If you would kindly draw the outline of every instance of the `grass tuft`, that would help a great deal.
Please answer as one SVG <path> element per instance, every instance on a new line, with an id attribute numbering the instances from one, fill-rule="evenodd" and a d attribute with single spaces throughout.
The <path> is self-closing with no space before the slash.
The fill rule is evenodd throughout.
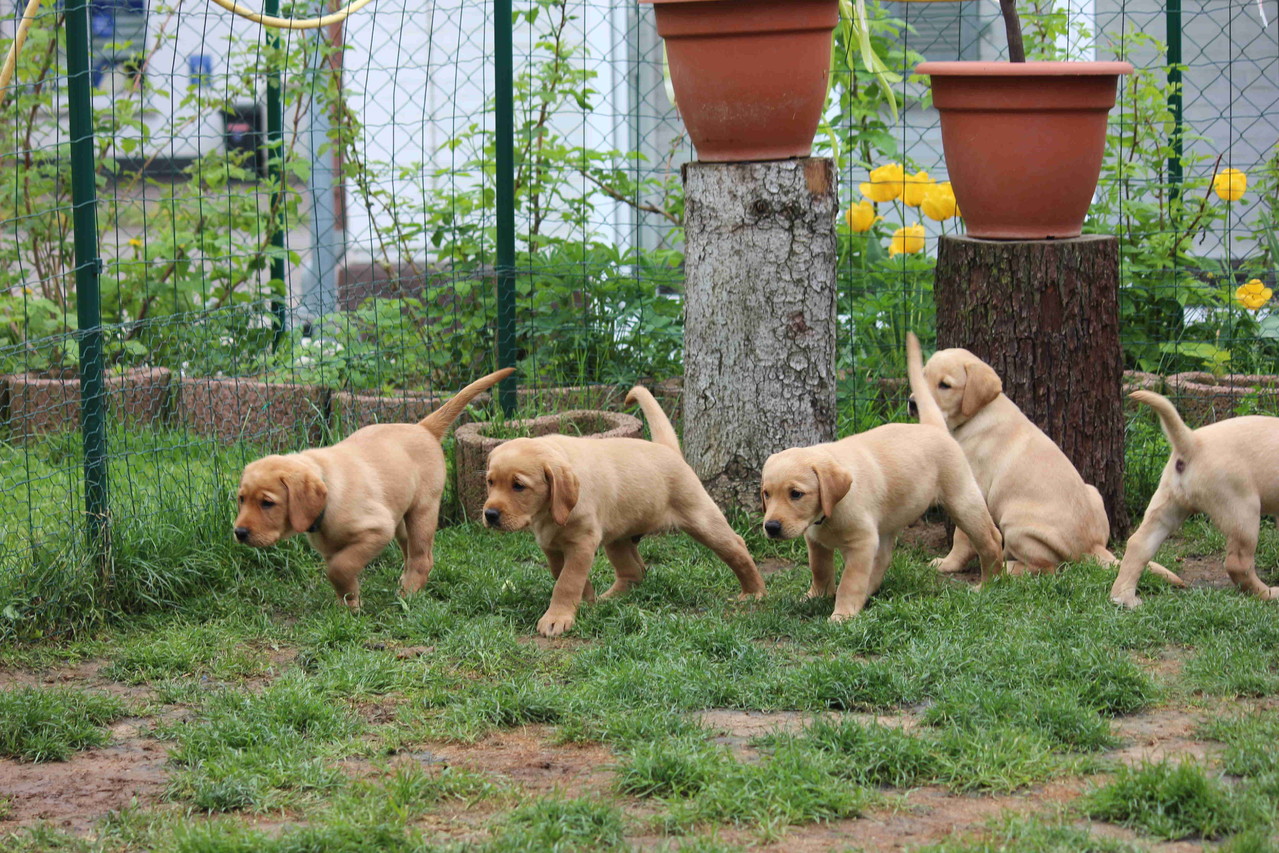
<path id="1" fill-rule="evenodd" d="M 1195 837 L 1213 840 L 1250 828 L 1265 820 L 1265 807 L 1254 797 L 1218 778 L 1209 777 L 1201 767 L 1191 762 L 1175 764 L 1162 761 L 1157 763 L 1144 763 L 1137 767 L 1121 767 L 1114 780 L 1090 793 L 1086 800 L 1086 808 L 1091 817 L 1139 829 L 1162 839 L 1173 840 Z"/>
<path id="2" fill-rule="evenodd" d="M 61 761 L 78 750 L 106 745 L 110 740 L 110 734 L 102 727 L 126 715 L 122 702 L 112 696 L 71 689 L 23 687 L 0 690 L 0 755 L 30 762 Z"/>

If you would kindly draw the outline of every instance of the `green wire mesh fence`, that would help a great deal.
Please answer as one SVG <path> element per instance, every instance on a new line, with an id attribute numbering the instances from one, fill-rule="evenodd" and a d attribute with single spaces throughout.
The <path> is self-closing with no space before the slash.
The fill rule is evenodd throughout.
<path id="1" fill-rule="evenodd" d="M 638 380 L 667 383 L 682 375 L 680 164 L 695 157 L 667 95 L 651 7 L 621 0 L 513 0 L 511 183 L 502 191 L 495 95 L 500 75 L 493 4 L 472 0 L 379 0 L 334 27 L 275 32 L 216 8 L 142 0 L 64 0 L 39 12 L 0 111 L 0 611 L 7 625 L 48 624 L 59 612 L 91 605 L 103 584 L 145 606 L 143 587 L 121 591 L 122 560 L 148 561 L 161 574 L 228 534 L 236 475 L 246 459 L 335 439 L 366 423 L 418 419 L 450 393 L 507 358 L 519 366 L 518 411 L 618 404 L 619 390 Z M 1246 410 L 1279 411 L 1279 310 L 1259 300 L 1279 267 L 1279 48 L 1274 3 L 1208 1 L 1192 8 L 1137 0 L 1022 3 L 1030 58 L 1128 58 L 1139 70 L 1123 83 L 1088 231 L 1117 234 L 1121 243 L 1122 331 L 1131 383 L 1170 390 L 1199 420 Z M 922 83 L 908 74 L 920 59 L 997 58 L 1003 39 L 996 4 L 872 2 L 871 42 L 903 80 L 894 87 L 901 109 L 895 121 L 859 58 L 838 36 L 830 104 L 814 152 L 836 159 L 843 208 L 858 204 L 869 170 L 893 162 L 944 180 L 939 131 Z M 901 416 L 904 332 L 935 340 L 931 293 L 936 235 L 963 227 L 895 200 L 840 222 L 840 401 L 844 433 Z M 83 347 L 100 339 L 102 358 L 101 460 L 82 412 Z M 499 195 L 513 221 L 513 325 L 499 323 Z M 1145 500 L 1164 457 L 1153 443 L 1147 457 L 1129 461 L 1134 501 Z M 101 325 L 84 329 L 76 272 L 99 278 Z M 95 132 L 76 136 L 70 104 L 78 86 L 87 92 Z M 84 566 L 83 591 L 58 601 L 48 576 Z M 97 190 L 89 220 L 72 195 L 75 170 Z M 896 228 L 923 223 L 925 239 L 893 245 Z M 108 566 L 98 565 L 105 542 L 86 540 L 97 522 L 109 526 Z M 1247 189 L 1233 201 L 1224 170 L 1246 174 Z M 87 46 L 67 36 L 76 15 L 87 25 Z M 77 166 L 70 151 L 77 138 L 92 154 Z M 325 10 L 296 3 L 281 14 L 303 16 Z M 99 470 L 102 491 L 86 490 L 86 470 Z M 77 255 L 74 224 L 91 240 Z"/>

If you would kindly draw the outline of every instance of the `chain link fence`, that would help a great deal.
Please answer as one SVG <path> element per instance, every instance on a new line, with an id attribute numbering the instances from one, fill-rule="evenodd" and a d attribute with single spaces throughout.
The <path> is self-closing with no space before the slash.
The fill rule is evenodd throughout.
<path id="1" fill-rule="evenodd" d="M 511 69 L 497 62 L 494 4 L 470 0 L 378 0 L 337 24 L 313 30 L 270 30 L 217 8 L 139 0 L 65 0 L 39 10 L 0 109 L 0 636 L 53 622 L 111 585 L 118 600 L 129 559 L 165 572 L 227 535 L 238 468 L 254 456 L 333 440 L 366 423 L 418 419 L 464 383 L 513 359 L 520 383 L 505 392 L 521 414 L 572 404 L 616 406 L 616 388 L 682 375 L 682 163 L 695 157 L 667 95 L 651 7 L 618 0 L 514 0 Z M 1022 4 L 1030 57 L 1128 58 L 1139 70 L 1123 83 L 1089 231 L 1117 234 L 1121 246 L 1122 330 L 1131 383 L 1170 390 L 1197 421 L 1244 411 L 1279 411 L 1279 310 L 1262 298 L 1279 268 L 1279 41 L 1275 3 L 1209 1 L 1188 9 L 1152 0 L 1036 0 Z M 854 210 L 870 169 L 891 163 L 944 180 L 939 131 L 922 82 L 908 74 L 921 59 L 997 58 L 1003 40 L 996 2 L 870 4 L 873 45 L 901 77 L 898 118 L 840 34 L 829 105 L 814 153 L 836 159 L 843 208 Z M 845 433 L 901 416 L 904 333 L 936 339 L 931 292 L 936 236 L 963 226 L 897 200 L 840 220 L 840 403 Z M 1164 458 L 1153 425 L 1137 420 L 1129 463 L 1134 505 L 1148 495 Z M 511 134 L 498 134 L 498 84 L 510 81 Z M 498 234 L 502 215 L 514 218 L 514 244 L 504 262 Z M 81 571 L 81 592 L 70 596 L 49 577 Z M 504 137 L 514 149 L 508 185 L 497 165 Z M 99 282 L 99 306 L 85 305 L 84 281 Z M 295 3 L 282 12 L 300 18 L 326 9 Z M 920 223 L 926 237 L 917 243 L 894 232 Z M 1247 189 L 1234 193 L 1226 169 L 1246 175 Z M 11 36 L 23 12 L 19 4 L 4 26 Z"/>

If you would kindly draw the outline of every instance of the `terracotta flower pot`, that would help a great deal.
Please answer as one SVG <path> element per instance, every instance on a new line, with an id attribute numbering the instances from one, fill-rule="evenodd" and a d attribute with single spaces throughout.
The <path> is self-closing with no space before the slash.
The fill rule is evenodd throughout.
<path id="1" fill-rule="evenodd" d="M 500 428 L 506 435 L 516 431 L 534 437 L 555 433 L 562 433 L 593 438 L 642 438 L 643 426 L 639 418 L 626 414 L 606 411 L 576 410 L 536 418 L 495 423 L 470 423 L 455 430 L 455 468 L 459 500 L 467 519 L 480 519 L 487 494 L 486 480 L 487 458 L 492 449 L 508 440 L 486 434 Z"/>
<path id="2" fill-rule="evenodd" d="M 328 414 L 329 392 L 324 387 L 238 378 L 184 377 L 179 381 L 177 407 L 179 421 L 194 433 L 228 442 L 244 440 L 274 451 L 292 451 L 319 444 L 323 440 Z"/>
<path id="3" fill-rule="evenodd" d="M 1258 375 L 1230 374 L 1219 377 L 1207 372 L 1186 372 L 1167 378 L 1167 394 L 1172 397 L 1187 424 L 1196 427 L 1235 417 L 1237 408 L 1247 397 L 1255 400 L 1255 414 L 1279 415 L 1279 375 Z"/>
<path id="4" fill-rule="evenodd" d="M 700 160 L 713 162 L 775 160 L 809 156 L 827 90 L 833 30 L 839 19 L 838 0 L 640 0 L 654 5 L 658 33 L 664 40 L 676 104 Z"/>
<path id="5" fill-rule="evenodd" d="M 60 378 L 28 373 L 3 377 L 9 433 L 14 440 L 24 440 L 47 433 L 79 429 L 81 414 L 81 390 L 79 378 Z M 131 426 L 144 427 L 161 425 L 167 414 L 171 374 L 166 367 L 138 367 L 116 374 L 108 374 L 104 380 L 109 421 L 122 421 Z"/>
<path id="6" fill-rule="evenodd" d="M 1003 239 L 1065 238 L 1079 236 L 1098 180 L 1104 152 L 1107 115 L 1115 102 L 1118 77 L 1133 71 L 1128 62 L 925 62 L 916 68 L 917 73 L 931 75 L 933 104 L 939 110 L 944 154 L 949 176 L 969 237 Z"/>

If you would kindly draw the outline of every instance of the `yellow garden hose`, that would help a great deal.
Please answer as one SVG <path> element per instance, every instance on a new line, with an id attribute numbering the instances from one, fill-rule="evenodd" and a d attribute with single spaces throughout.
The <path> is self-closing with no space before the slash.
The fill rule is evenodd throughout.
<path id="1" fill-rule="evenodd" d="M 7 88 L 14 72 L 18 55 L 30 28 L 34 21 L 42 0 L 28 0 L 22 19 L 17 28 L 14 39 L 0 73 L 0 102 L 7 96 Z"/>
<path id="2" fill-rule="evenodd" d="M 354 0 L 340 10 L 322 16 L 304 19 L 291 19 L 259 14 L 245 8 L 232 0 L 212 0 L 218 5 L 230 12 L 270 28 L 296 30 L 316 29 L 343 21 L 351 14 L 369 4 L 373 0 Z M 29 0 L 2 69 L 0 69 L 0 103 L 7 97 L 7 89 L 15 69 L 18 55 L 43 0 Z"/>

